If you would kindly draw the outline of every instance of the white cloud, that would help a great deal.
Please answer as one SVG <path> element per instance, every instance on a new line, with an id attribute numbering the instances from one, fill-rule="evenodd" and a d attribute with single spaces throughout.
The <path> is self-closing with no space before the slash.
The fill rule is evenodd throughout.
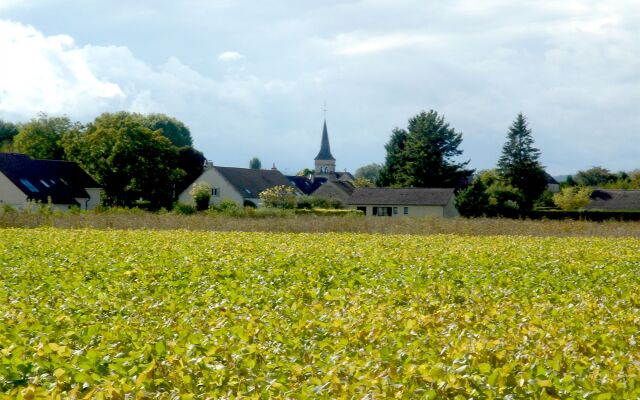
<path id="1" fill-rule="evenodd" d="M 3 60 L 0 64 L 0 111 L 21 115 L 31 115 L 39 111 L 45 111 L 55 113 L 85 111 L 94 110 L 106 102 L 115 99 L 121 100 L 126 96 L 118 85 L 98 76 L 91 70 L 85 53 L 82 48 L 77 47 L 71 37 L 64 35 L 46 37 L 32 27 L 12 22 L 0 20 L 0 52 L 3 56 Z"/>
<path id="2" fill-rule="evenodd" d="M 2 15 L 32 24 L 44 33 L 71 33 L 78 43 L 116 43 L 120 46 L 79 46 L 66 37 L 44 36 L 44 41 L 60 49 L 52 51 L 41 45 L 46 76 L 30 75 L 56 89 L 56 78 L 65 88 L 117 86 L 122 95 L 99 97 L 96 91 L 65 90 L 61 101 L 40 102 L 46 106 L 33 107 L 29 95 L 20 107 L 26 116 L 49 105 L 69 114 L 92 118 L 100 112 L 118 109 L 167 112 L 191 125 L 198 146 L 219 163 L 242 165 L 256 153 L 266 165 L 275 160 L 279 167 L 302 168 L 315 155 L 322 118 L 322 102 L 327 100 L 330 135 L 341 170 L 384 159 L 384 145 L 393 126 L 401 126 L 419 110 L 432 108 L 444 114 L 452 126 L 464 133 L 464 157 L 472 159 L 471 168 L 486 168 L 495 165 L 508 126 L 520 110 L 528 116 L 544 161 L 552 173 L 570 172 L 599 163 L 613 169 L 637 168 L 637 150 L 628 144 L 640 141 L 640 118 L 636 110 L 640 99 L 640 51 L 640 0 L 448 0 L 329 0 L 313 3 L 285 0 L 272 4 L 259 1 L 247 11 L 245 2 L 234 0 L 189 0 L 190 8 L 175 2 L 137 0 L 133 13 L 127 1 L 0 0 L 4 4 L 13 3 L 13 9 L 3 8 Z M 86 76 L 73 71 L 72 65 L 85 65 Z M 202 37 L 217 38 L 202 42 Z"/>
<path id="3" fill-rule="evenodd" d="M 237 52 L 231 51 L 227 51 L 220 54 L 219 53 L 218 60 L 225 62 L 228 62 L 237 61 L 245 57 L 241 54 Z"/>
<path id="4" fill-rule="evenodd" d="M 66 35 L 46 36 L 34 28 L 17 23 L 0 20 L 0 53 L 5 57 L 0 65 L 0 118 L 16 121 L 30 118 L 40 111 L 52 114 L 68 114 L 73 120 L 90 121 L 102 112 L 125 110 L 144 113 L 157 112 L 167 113 L 181 120 L 191 127 L 196 146 L 212 158 L 230 164 L 238 153 L 227 150 L 237 148 L 238 141 L 250 141 L 262 149 L 279 146 L 264 131 L 263 120 L 266 107 L 264 102 L 295 98 L 296 94 L 289 82 L 277 79 L 265 79 L 251 75 L 228 75 L 215 79 L 202 74 L 174 57 L 159 65 L 153 66 L 136 57 L 129 48 L 122 46 L 77 46 L 73 38 Z M 247 148 L 243 158 L 250 158 L 254 150 Z M 223 151 L 227 159 L 222 159 L 212 154 Z"/>
<path id="5" fill-rule="evenodd" d="M 380 35 L 372 34 L 359 33 L 346 33 L 337 35 L 328 44 L 336 54 L 352 56 L 378 53 L 390 50 L 399 49 L 410 47 L 417 47 L 438 45 L 438 38 L 434 35 L 420 34 L 402 33 L 384 34 Z"/>

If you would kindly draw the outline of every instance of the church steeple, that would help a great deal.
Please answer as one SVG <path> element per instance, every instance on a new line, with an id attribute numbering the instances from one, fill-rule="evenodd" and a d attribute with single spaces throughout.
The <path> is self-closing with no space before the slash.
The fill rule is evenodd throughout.
<path id="1" fill-rule="evenodd" d="M 326 120 L 325 118 L 322 135 L 321 146 L 320 150 L 318 154 L 315 158 L 315 169 L 316 175 L 327 175 L 335 173 L 335 159 L 331 154 Z"/>
<path id="2" fill-rule="evenodd" d="M 335 161 L 335 159 L 332 155 L 330 149 L 327 126 L 325 119 L 324 123 L 321 144 L 321 148 L 318 154 L 315 158 L 315 160 L 331 160 Z"/>

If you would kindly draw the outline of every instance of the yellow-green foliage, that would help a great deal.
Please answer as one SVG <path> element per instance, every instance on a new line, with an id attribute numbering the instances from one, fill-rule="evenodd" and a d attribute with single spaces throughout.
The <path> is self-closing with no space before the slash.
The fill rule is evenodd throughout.
<path id="1" fill-rule="evenodd" d="M 297 203 L 296 198 L 295 189 L 291 186 L 279 185 L 281 186 L 270 187 L 259 194 L 260 199 L 266 207 L 289 209 L 295 208 Z"/>
<path id="2" fill-rule="evenodd" d="M 322 234 L 234 233 L 32 229 L 0 229 L 0 393 L 10 398 L 125 398 L 233 398 L 562 398 L 585 399 L 636 398 L 640 397 L 638 329 L 640 325 L 640 239 L 495 237 Z"/>
<path id="3" fill-rule="evenodd" d="M 563 210 L 570 211 L 582 209 L 589 204 L 592 191 L 592 189 L 588 187 L 581 187 L 566 187 L 562 189 L 562 191 L 553 195 L 553 202 Z"/>

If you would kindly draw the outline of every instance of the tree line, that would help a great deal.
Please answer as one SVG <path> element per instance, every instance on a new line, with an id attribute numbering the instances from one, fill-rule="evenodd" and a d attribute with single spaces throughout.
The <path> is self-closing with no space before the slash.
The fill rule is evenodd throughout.
<path id="1" fill-rule="evenodd" d="M 522 212 L 536 208 L 558 207 L 567 210 L 578 209 L 588 204 L 592 188 L 623 189 L 640 189 L 640 170 L 614 173 L 602 167 L 594 167 L 569 176 L 562 184 L 562 192 L 554 195 L 547 188 L 551 180 L 540 161 L 541 151 L 535 147 L 532 133 L 525 115 L 520 112 L 508 129 L 502 151 L 495 168 L 478 172 L 467 168 L 469 161 L 461 162 L 456 160 L 463 154 L 459 147 L 462 142 L 462 134 L 456 131 L 434 110 L 421 112 L 409 119 L 407 128 L 395 128 L 385 146 L 386 155 L 384 164 L 372 163 L 359 168 L 355 172 L 358 186 L 403 187 L 455 187 L 457 192 L 456 207 L 462 215 L 471 217 L 488 216 L 519 216 Z"/>
<path id="2" fill-rule="evenodd" d="M 462 141 L 462 134 L 453 128 L 434 110 L 420 112 L 409 120 L 406 128 L 395 128 L 392 132 L 390 140 L 385 144 L 386 155 L 384 165 L 370 164 L 357 169 L 356 178 L 364 179 L 381 187 L 452 187 L 457 189 L 456 205 L 461 214 L 468 216 L 479 216 L 510 215 L 519 210 L 530 209 L 543 194 L 547 184 L 547 175 L 539 160 L 540 152 L 533 144 L 532 133 L 523 114 L 518 114 L 509 131 L 496 169 L 475 174 L 473 169 L 468 168 L 469 161 L 457 161 L 463 152 L 460 148 Z"/>
<path id="3" fill-rule="evenodd" d="M 183 190 L 202 173 L 205 157 L 201 152 L 194 148 L 190 130 L 185 124 L 172 117 L 162 114 L 143 114 L 123 112 L 103 113 L 90 123 L 84 124 L 73 122 L 66 116 L 50 116 L 42 113 L 25 123 L 17 124 L 0 120 L 0 145 L 3 152 L 14 152 L 26 154 L 35 159 L 49 159 L 75 161 L 104 187 L 103 205 L 122 207 L 143 206 L 150 209 L 168 208 L 172 206 L 176 195 Z"/>

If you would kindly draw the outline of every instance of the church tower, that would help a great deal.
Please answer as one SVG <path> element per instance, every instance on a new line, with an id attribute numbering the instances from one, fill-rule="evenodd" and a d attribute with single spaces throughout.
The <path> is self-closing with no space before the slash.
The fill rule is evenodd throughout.
<path id="1" fill-rule="evenodd" d="M 330 175 L 335 177 L 335 167 L 336 163 L 334 158 L 331 153 L 326 122 L 326 118 L 324 123 L 320 150 L 318 154 L 315 158 L 315 172 L 316 176 L 325 176 Z"/>

